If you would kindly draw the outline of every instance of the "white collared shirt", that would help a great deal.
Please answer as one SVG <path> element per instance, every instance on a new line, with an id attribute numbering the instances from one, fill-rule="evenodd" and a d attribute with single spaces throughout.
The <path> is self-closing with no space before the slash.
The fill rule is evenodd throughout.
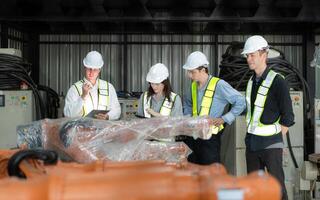
<path id="1" fill-rule="evenodd" d="M 82 108 L 84 104 L 86 108 L 89 108 L 88 113 L 92 111 L 91 110 L 95 109 L 99 109 L 98 106 L 98 85 L 96 81 L 96 83 L 89 92 L 90 93 L 85 100 L 82 99 L 77 90 L 75 86 L 73 84 L 69 89 L 65 99 L 64 115 L 67 117 L 81 117 L 83 112 Z M 114 86 L 112 84 L 108 83 L 109 97 L 110 101 L 109 103 L 108 110 L 111 110 L 108 112 L 109 118 L 109 120 L 115 120 L 119 119 L 121 113 L 121 109 L 120 106 Z M 92 100 L 90 97 L 91 94 Z M 84 80 L 86 81 L 85 77 Z"/>

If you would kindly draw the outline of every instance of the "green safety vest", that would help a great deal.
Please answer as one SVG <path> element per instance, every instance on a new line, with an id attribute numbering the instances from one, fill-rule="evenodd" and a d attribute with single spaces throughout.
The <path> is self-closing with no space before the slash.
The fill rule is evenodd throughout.
<path id="1" fill-rule="evenodd" d="M 251 98 L 252 86 L 253 82 L 251 77 L 248 83 L 246 91 L 247 110 L 246 119 L 247 125 L 247 129 L 248 133 L 249 133 L 260 136 L 269 136 L 274 135 L 280 132 L 281 130 L 281 126 L 279 123 L 280 116 L 278 119 L 275 123 L 268 125 L 263 124 L 260 120 L 263 112 L 264 110 L 265 104 L 269 91 L 270 88 L 274 80 L 274 79 L 278 73 L 277 73 L 272 70 L 271 69 L 268 73 L 266 78 L 262 83 L 258 89 L 256 99 L 254 103 L 253 113 L 252 114 L 251 107 Z"/>
<path id="2" fill-rule="evenodd" d="M 90 93 L 89 93 L 92 104 L 92 106 L 87 103 L 84 103 L 82 107 L 82 114 L 83 118 L 85 116 L 94 109 L 107 110 L 110 105 L 109 104 L 109 93 L 108 82 L 100 79 L 97 80 L 98 84 L 98 106 L 97 108 L 93 108 L 94 106 L 93 99 Z M 84 80 L 77 81 L 74 85 L 80 97 L 82 94 L 82 87 L 84 83 Z"/>
<path id="3" fill-rule="evenodd" d="M 160 114 L 163 116 L 170 116 L 172 110 L 177 94 L 171 92 L 170 96 L 171 100 L 169 103 L 169 100 L 166 98 L 165 98 L 160 109 Z M 147 111 L 146 113 L 146 108 L 151 108 L 151 97 L 148 98 L 147 94 L 149 93 L 147 92 L 144 93 L 143 103 L 144 117 L 149 118 L 151 118 L 151 116 Z"/>
<path id="4" fill-rule="evenodd" d="M 205 115 L 209 116 L 209 115 L 211 108 L 216 87 L 217 84 L 220 79 L 216 77 L 212 77 L 209 82 L 205 90 L 204 97 L 203 95 L 202 100 L 200 108 L 200 112 L 198 114 L 197 101 L 197 82 L 195 81 L 193 81 L 191 86 L 192 98 L 192 116 L 196 117 L 197 116 L 205 116 Z M 218 127 L 212 125 L 210 128 L 211 130 L 211 134 L 216 134 L 224 128 L 223 124 Z"/>

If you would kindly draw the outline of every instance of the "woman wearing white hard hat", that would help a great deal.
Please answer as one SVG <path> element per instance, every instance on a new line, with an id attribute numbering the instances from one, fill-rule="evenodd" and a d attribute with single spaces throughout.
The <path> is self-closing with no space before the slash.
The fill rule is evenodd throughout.
<path id="1" fill-rule="evenodd" d="M 99 111 L 97 113 L 89 117 L 94 117 L 100 119 L 114 120 L 119 118 L 121 113 L 121 109 L 119 104 L 114 86 L 110 83 L 106 81 L 99 79 L 99 76 L 104 63 L 102 56 L 99 52 L 95 51 L 90 51 L 83 60 L 84 67 L 85 77 L 81 80 L 72 85 L 68 91 L 65 102 L 64 113 L 65 117 L 83 117 L 91 115 L 91 111 L 95 110 Z"/>
<path id="2" fill-rule="evenodd" d="M 164 64 L 158 63 L 151 67 L 146 77 L 146 81 L 150 83 L 149 89 L 141 95 L 138 106 L 138 110 L 137 115 L 142 116 L 147 118 L 165 116 L 181 116 L 183 115 L 181 99 L 180 96 L 174 93 L 171 88 L 170 82 L 168 78 L 169 74 L 167 67 Z"/>
<path id="3" fill-rule="evenodd" d="M 205 165 L 211 164 L 215 162 L 220 162 L 220 137 L 222 133 L 224 123 L 231 124 L 237 116 L 241 114 L 245 108 L 245 98 L 229 84 L 223 80 L 208 74 L 208 67 L 209 63 L 206 56 L 201 51 L 195 51 L 189 55 L 183 68 L 187 71 L 188 76 L 192 81 L 190 89 L 184 98 L 184 114 L 195 117 L 209 115 L 212 119 L 211 134 L 212 134 L 211 138 L 207 140 L 197 139 L 196 140 L 192 137 L 180 137 L 189 147 L 193 152 L 188 157 L 188 161 L 193 163 Z M 226 113 L 223 112 L 228 103 L 232 105 L 231 110 Z"/>

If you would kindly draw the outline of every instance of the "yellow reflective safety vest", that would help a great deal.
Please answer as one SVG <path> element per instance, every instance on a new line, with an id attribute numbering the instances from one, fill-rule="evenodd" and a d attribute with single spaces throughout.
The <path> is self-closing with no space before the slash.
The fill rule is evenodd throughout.
<path id="1" fill-rule="evenodd" d="M 252 114 L 251 107 L 251 101 L 252 83 L 253 85 L 252 76 L 250 79 L 247 86 L 246 92 L 247 112 L 246 116 L 247 128 L 248 133 L 249 133 L 260 136 L 269 136 L 274 135 L 280 132 L 281 130 L 281 126 L 279 123 L 280 116 L 279 118 L 275 123 L 268 125 L 263 124 L 260 120 L 263 112 L 264 110 L 265 104 L 269 91 L 270 88 L 274 80 L 274 79 L 278 73 L 277 73 L 272 70 L 270 70 L 267 75 L 266 79 L 262 82 L 258 89 L 257 95 L 254 104 L 253 112 Z"/>
<path id="2" fill-rule="evenodd" d="M 197 99 L 197 82 L 195 81 L 193 81 L 191 86 L 192 100 L 192 116 L 205 116 L 205 115 L 209 116 L 214 95 L 216 87 L 217 84 L 220 79 L 216 77 L 211 77 L 207 86 L 205 90 L 204 97 L 203 95 L 202 100 L 200 108 L 200 112 L 198 112 Z M 224 128 L 224 126 L 222 125 L 218 127 L 214 126 L 211 126 L 211 134 L 216 134 Z"/>
<path id="3" fill-rule="evenodd" d="M 169 100 L 166 98 L 165 98 L 160 109 L 160 114 L 163 116 L 170 116 L 172 110 L 177 94 L 171 92 L 170 96 L 171 100 L 169 103 Z M 143 103 L 144 117 L 149 118 L 151 118 L 151 115 L 147 112 L 146 111 L 147 108 L 151 108 L 151 96 L 148 98 L 147 94 L 149 93 L 145 91 L 143 99 Z"/>
<path id="4" fill-rule="evenodd" d="M 103 110 L 108 110 L 109 106 L 109 91 L 108 82 L 100 79 L 97 80 L 98 88 L 98 92 L 97 90 L 98 95 L 97 100 L 98 98 L 97 107 L 96 109 L 94 106 L 93 98 L 90 92 L 89 94 L 91 100 L 91 103 L 87 102 L 84 103 L 82 109 L 82 114 L 83 118 L 85 116 L 94 109 Z M 84 80 L 77 81 L 74 85 L 80 97 L 82 94 L 82 87 L 84 83 Z"/>

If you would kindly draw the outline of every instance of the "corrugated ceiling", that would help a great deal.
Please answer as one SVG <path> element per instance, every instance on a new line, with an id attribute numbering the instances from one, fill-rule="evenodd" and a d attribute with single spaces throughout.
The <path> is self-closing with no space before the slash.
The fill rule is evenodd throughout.
<path id="1" fill-rule="evenodd" d="M 315 28 L 320 22 L 320 0 L 200 0 L 89 0 L 2 0 L 0 6 L 0 20 L 4 22 L 8 22 L 17 24 L 25 28 L 40 32 L 141 32 L 208 32 L 234 32 L 256 30 L 264 32 L 269 31 L 286 31 L 290 32 L 307 28 Z"/>

